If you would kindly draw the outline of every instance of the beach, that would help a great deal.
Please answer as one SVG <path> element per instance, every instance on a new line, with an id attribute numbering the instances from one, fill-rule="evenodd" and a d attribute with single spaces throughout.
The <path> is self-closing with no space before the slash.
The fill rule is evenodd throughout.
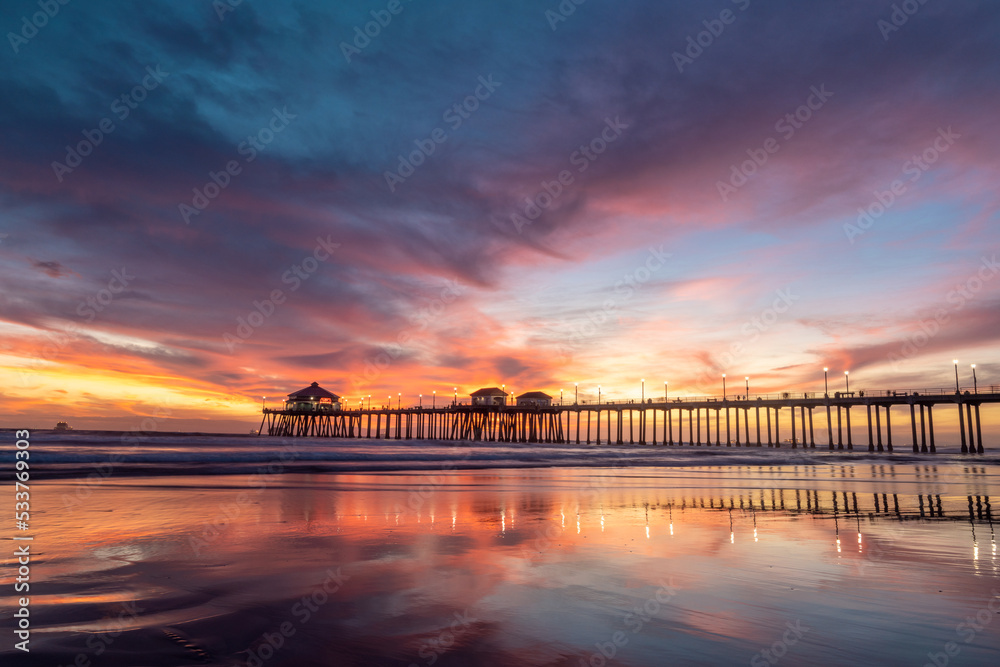
<path id="1" fill-rule="evenodd" d="M 993 664 L 1000 649 L 1000 571 L 990 503 L 1000 484 L 1000 467 L 989 457 L 944 456 L 922 460 L 789 460 L 761 457 L 756 465 L 726 456 L 683 460 L 684 465 L 578 466 L 568 457 L 559 466 L 463 468 L 489 448 L 441 446 L 453 456 L 427 462 L 432 470 L 355 470 L 349 444 L 326 444 L 342 460 L 318 472 L 305 441 L 294 458 L 273 441 L 259 460 L 231 463 L 239 471 L 225 475 L 218 455 L 205 475 L 179 465 L 148 475 L 152 445 L 132 455 L 145 461 L 102 461 L 99 452 L 72 477 L 66 461 L 49 463 L 66 473 L 35 484 L 33 503 L 30 664 L 157 665 L 715 665 L 719 664 L 864 665 Z M 73 435 L 52 436 L 50 451 L 72 450 Z M 157 450 L 185 457 L 167 438 Z M 11 586 L 4 585 L 3 605 L 14 605 Z M 5 645 L 4 661 L 19 653 Z"/>
<path id="2" fill-rule="evenodd" d="M 1000 567 L 993 505 L 1000 496 L 1000 122 L 1000 2 L 903 0 L 877 2 L 564 0 L 463 3 L 436 0 L 138 2 L 7 1 L 0 177 L 0 497 L 6 497 L 0 593 L 0 667 L 337 667 L 1000 666 Z"/>

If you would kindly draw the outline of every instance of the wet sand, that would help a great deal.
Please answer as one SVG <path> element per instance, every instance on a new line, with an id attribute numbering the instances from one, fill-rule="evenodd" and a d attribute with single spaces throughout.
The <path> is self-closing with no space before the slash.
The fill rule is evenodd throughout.
<path id="1" fill-rule="evenodd" d="M 506 470 L 360 474 L 284 474 L 106 479 L 78 503 L 80 482 L 69 479 L 37 485 L 34 497 L 31 664 L 156 665 L 199 664 L 230 665 L 847 665 L 1000 664 L 1000 570 L 989 499 L 1000 492 L 1000 468 L 988 464 L 820 466 Z M 14 607 L 9 577 L 3 587 L 5 609 Z M 7 642 L 0 658 L 20 657 Z"/>

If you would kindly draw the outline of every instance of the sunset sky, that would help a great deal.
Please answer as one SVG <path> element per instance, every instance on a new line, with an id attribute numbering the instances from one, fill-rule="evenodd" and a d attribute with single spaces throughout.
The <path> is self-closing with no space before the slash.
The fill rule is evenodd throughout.
<path id="1" fill-rule="evenodd" d="M 637 397 L 644 377 L 647 395 L 721 394 L 721 374 L 751 378 L 751 392 L 822 391 L 824 365 L 839 389 L 849 368 L 852 389 L 954 387 L 954 358 L 967 385 L 975 362 L 980 387 L 1000 384 L 1000 247 L 999 4 L 967 0 L 843 2 L 728 0 L 676 3 L 590 0 L 459 4 L 438 1 L 141 3 L 71 2 L 47 17 L 36 0 L 12 0 L 4 5 L 0 111 L 0 371 L 4 427 L 48 427 L 61 418 L 78 428 L 127 428 L 160 409 L 171 428 L 240 432 L 258 421 L 262 395 L 271 402 L 314 381 L 352 401 L 402 394 L 402 403 L 495 385 L 580 396 Z"/>

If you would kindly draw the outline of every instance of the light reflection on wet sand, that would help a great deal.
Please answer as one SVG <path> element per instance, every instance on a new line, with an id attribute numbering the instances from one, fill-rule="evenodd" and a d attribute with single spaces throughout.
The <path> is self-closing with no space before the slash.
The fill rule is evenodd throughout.
<path id="1" fill-rule="evenodd" d="M 1000 570 L 989 499 L 997 494 L 1000 470 L 986 465 L 866 465 L 836 466 L 505 470 L 416 474 L 286 475 L 108 480 L 68 511 L 60 500 L 75 489 L 72 479 L 39 487 L 35 520 L 32 656 L 46 664 L 70 664 L 80 652 L 99 665 L 150 664 L 241 664 L 294 665 L 600 665 L 612 652 L 614 664 L 749 664 L 787 651 L 786 664 L 922 664 L 954 641 L 965 665 L 991 663 L 1000 649 L 1000 620 L 974 633 L 969 643 L 956 627 L 1000 594 Z"/>

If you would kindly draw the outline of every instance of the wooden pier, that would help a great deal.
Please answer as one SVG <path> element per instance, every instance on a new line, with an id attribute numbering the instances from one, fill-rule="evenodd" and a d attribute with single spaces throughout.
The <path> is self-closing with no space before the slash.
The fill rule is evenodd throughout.
<path id="1" fill-rule="evenodd" d="M 868 451 L 890 452 L 901 445 L 921 454 L 937 452 L 933 410 L 957 410 L 961 453 L 984 453 L 980 409 L 983 404 L 1000 403 L 1000 388 L 976 393 L 868 392 L 864 395 L 838 393 L 833 396 L 806 394 L 730 398 L 702 397 L 640 402 L 624 401 L 539 407 L 456 405 L 440 408 L 421 407 L 318 411 L 264 409 L 259 434 L 272 436 L 477 441 L 485 442 L 697 446 L 817 448 L 814 411 L 825 412 L 826 434 L 820 433 L 820 448 L 847 450 L 866 447 Z M 852 433 L 852 420 L 864 419 L 867 425 L 867 443 L 856 443 Z M 893 433 L 893 418 L 899 426 L 901 417 L 907 420 L 906 431 Z"/>

